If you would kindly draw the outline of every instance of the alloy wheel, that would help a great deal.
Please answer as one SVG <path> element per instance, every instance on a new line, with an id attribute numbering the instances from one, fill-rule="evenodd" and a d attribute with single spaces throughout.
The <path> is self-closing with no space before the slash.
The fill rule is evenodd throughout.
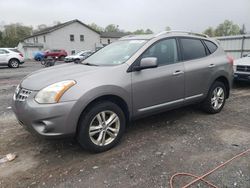
<path id="1" fill-rule="evenodd" d="M 109 144 L 115 140 L 119 132 L 120 128 L 120 120 L 117 114 L 112 111 L 103 111 L 99 113 L 93 118 L 93 119 L 90 124 L 89 131 L 89 136 L 92 142 L 96 145 L 101 146 L 105 146 Z"/>
<path id="2" fill-rule="evenodd" d="M 211 103 L 212 107 L 216 110 L 220 109 L 223 104 L 225 99 L 225 95 L 224 91 L 222 87 L 216 87 L 213 92 L 212 95 L 211 99 Z"/>
<path id="3" fill-rule="evenodd" d="M 19 64 L 17 60 L 11 60 L 11 65 L 13 68 L 17 68 Z"/>

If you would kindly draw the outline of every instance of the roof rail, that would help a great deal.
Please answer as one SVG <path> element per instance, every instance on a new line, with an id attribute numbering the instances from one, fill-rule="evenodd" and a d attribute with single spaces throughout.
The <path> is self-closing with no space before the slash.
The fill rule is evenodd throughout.
<path id="1" fill-rule="evenodd" d="M 169 31 L 163 31 L 155 35 L 155 37 L 157 37 L 165 34 L 172 33 L 183 33 L 193 35 L 201 36 L 202 37 L 209 38 L 208 35 L 199 33 L 197 33 L 190 31 L 175 30 L 171 30 Z"/>

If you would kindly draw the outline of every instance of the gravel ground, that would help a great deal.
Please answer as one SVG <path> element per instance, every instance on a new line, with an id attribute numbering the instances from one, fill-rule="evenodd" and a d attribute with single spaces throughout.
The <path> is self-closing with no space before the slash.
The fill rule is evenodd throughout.
<path id="1" fill-rule="evenodd" d="M 250 84 L 237 84 L 234 88 L 230 97 L 221 113 L 214 115 L 209 115 L 204 113 L 192 106 L 179 109 L 146 118 L 130 123 L 121 143 L 110 151 L 98 154 L 92 154 L 85 151 L 73 140 L 46 140 L 36 137 L 23 129 L 17 122 L 10 107 L 13 91 L 22 78 L 31 72 L 42 68 L 39 63 L 27 62 L 18 69 L 11 69 L 0 66 L 0 157 L 8 153 L 16 153 L 18 157 L 14 161 L 0 164 L 0 187 L 92 187 L 96 188 L 103 187 L 134 187 L 138 188 L 169 187 L 169 179 L 175 172 L 187 172 L 197 175 L 201 175 L 237 154 L 250 148 Z M 234 161 L 210 175 L 205 179 L 219 187 L 229 187 L 250 188 L 250 152 L 248 154 Z M 193 180 L 188 177 L 178 177 L 175 182 L 175 187 L 180 187 Z M 208 187 L 201 182 L 192 187 Z"/>

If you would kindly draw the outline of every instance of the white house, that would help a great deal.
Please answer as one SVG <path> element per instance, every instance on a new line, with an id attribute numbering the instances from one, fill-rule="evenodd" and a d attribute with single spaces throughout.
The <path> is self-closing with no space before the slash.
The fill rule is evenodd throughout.
<path id="1" fill-rule="evenodd" d="M 50 49 L 62 49 L 66 50 L 68 54 L 71 54 L 81 50 L 91 50 L 93 51 L 101 46 L 100 39 L 100 33 L 96 31 L 87 25 L 76 19 L 76 20 L 69 21 L 52 27 L 50 27 L 35 33 L 28 37 L 18 44 L 18 48 L 24 55 L 25 59 L 32 59 L 35 52 Z"/>

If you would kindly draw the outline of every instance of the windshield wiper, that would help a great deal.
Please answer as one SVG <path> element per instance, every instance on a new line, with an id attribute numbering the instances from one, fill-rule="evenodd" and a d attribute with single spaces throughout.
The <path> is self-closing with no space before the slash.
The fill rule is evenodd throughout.
<path id="1" fill-rule="evenodd" d="M 99 65 L 89 63 L 87 62 L 81 62 L 81 64 L 91 66 L 97 66 Z"/>

